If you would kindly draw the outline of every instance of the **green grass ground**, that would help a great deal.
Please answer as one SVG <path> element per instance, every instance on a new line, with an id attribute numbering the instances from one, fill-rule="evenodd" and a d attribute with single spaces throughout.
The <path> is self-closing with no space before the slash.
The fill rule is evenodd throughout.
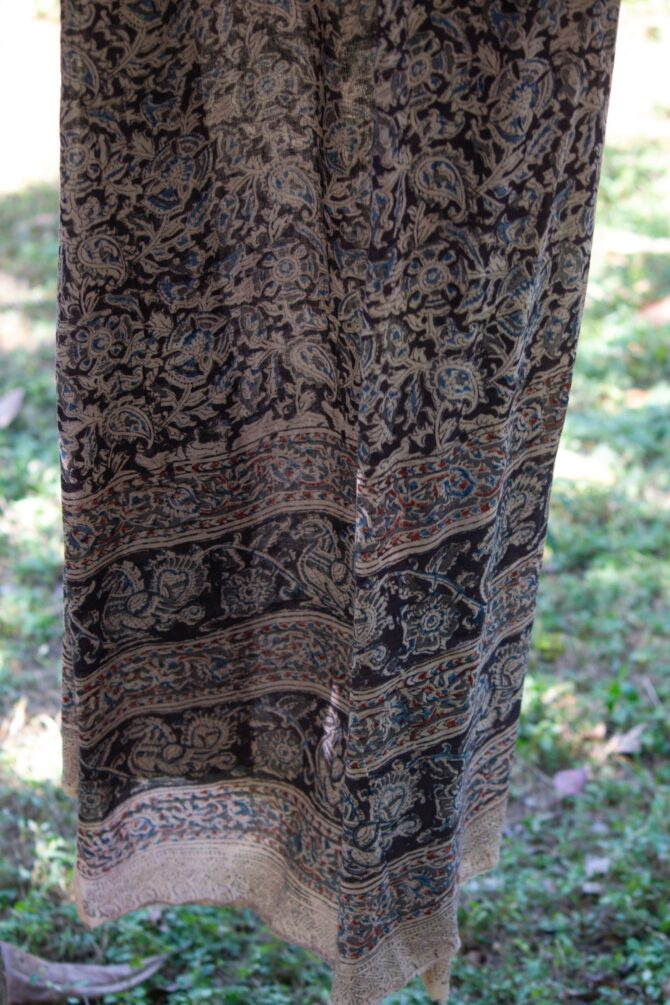
<path id="1" fill-rule="evenodd" d="M 460 915 L 463 948 L 454 968 L 452 1005 L 555 1005 L 559 1003 L 670 1003 L 670 739 L 668 725 L 670 698 L 670 259 L 669 109 L 652 96 L 656 138 L 618 132 L 606 151 L 589 288 L 571 400 L 554 479 L 549 531 L 501 866 L 465 886 Z M 62 549 L 53 371 L 58 195 L 52 184 L 0 198 L 0 395 L 17 388 L 25 394 L 19 414 L 0 433 L 0 913 L 0 938 L 54 960 L 125 962 L 158 952 L 173 955 L 152 981 L 122 995 L 104 999 L 104 1005 L 188 1005 L 206 1001 L 224 1005 L 312 1005 L 329 1000 L 329 970 L 311 953 L 275 939 L 250 911 L 197 907 L 145 909 L 90 933 L 79 923 L 67 892 L 73 861 L 74 806 L 60 789 L 54 763 L 58 732 Z M 670 14 L 666 3 L 632 2 L 625 6 L 650 48 L 670 40 Z M 572 796 L 557 791 L 553 777 L 563 770 L 584 771 L 585 784 Z M 428 1005 L 418 978 L 384 1005 Z"/>

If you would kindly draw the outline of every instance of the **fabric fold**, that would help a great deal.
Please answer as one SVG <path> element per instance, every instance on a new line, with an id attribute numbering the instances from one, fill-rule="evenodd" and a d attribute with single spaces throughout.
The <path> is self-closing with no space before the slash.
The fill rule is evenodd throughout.
<path id="1" fill-rule="evenodd" d="M 432 998 L 447 1000 L 450 963 L 459 946 L 457 911 L 460 884 L 497 863 L 540 572 L 554 462 L 568 399 L 587 277 L 619 0 L 553 0 L 536 4 L 389 0 L 61 0 L 61 208 L 57 374 L 65 552 L 63 692 L 64 788 L 79 799 L 75 894 L 81 919 L 93 926 L 149 903 L 213 903 L 250 906 L 281 937 L 314 949 L 332 968 L 332 1005 L 374 1005 L 419 974 Z"/>

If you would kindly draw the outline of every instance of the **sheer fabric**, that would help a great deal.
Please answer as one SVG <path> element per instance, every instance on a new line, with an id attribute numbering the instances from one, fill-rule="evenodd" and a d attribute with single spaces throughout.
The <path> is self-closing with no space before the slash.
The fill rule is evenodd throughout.
<path id="1" fill-rule="evenodd" d="M 568 398 L 586 282 L 619 0 L 114 0 L 62 0 L 61 241 L 57 370 L 66 558 L 63 693 L 64 786 L 79 799 L 75 895 L 82 920 L 95 926 L 148 903 L 250 905 L 277 935 L 316 951 L 332 968 L 332 1005 L 373 1005 L 420 973 L 432 998 L 447 1000 L 451 959 L 458 948 L 458 885 L 497 862 L 542 555 L 554 461 Z"/>

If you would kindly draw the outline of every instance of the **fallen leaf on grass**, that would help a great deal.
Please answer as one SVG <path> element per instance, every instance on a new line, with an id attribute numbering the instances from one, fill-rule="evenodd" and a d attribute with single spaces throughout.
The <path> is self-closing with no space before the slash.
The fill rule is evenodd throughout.
<path id="1" fill-rule="evenodd" d="M 670 296 L 657 301 L 648 303 L 637 312 L 648 322 L 656 326 L 661 326 L 670 323 Z"/>
<path id="2" fill-rule="evenodd" d="M 632 754 L 639 753 L 641 749 L 641 736 L 646 727 L 646 723 L 640 723 L 624 733 L 615 733 L 608 741 L 603 751 L 604 756 L 614 753 L 625 754 Z"/>
<path id="3" fill-rule="evenodd" d="M 597 856 L 587 855 L 585 861 L 585 871 L 587 876 L 600 875 L 607 873 L 611 865 L 611 858 L 604 856 Z"/>
<path id="4" fill-rule="evenodd" d="M 0 397 L 0 429 L 7 428 L 10 424 L 19 413 L 23 404 L 24 396 L 24 391 L 21 389 L 12 389 Z"/>
<path id="5" fill-rule="evenodd" d="M 133 987 L 152 976 L 159 968 L 167 957 L 157 956 L 146 959 L 140 968 L 133 968 L 127 965 L 104 965 L 50 962 L 32 954 L 23 951 L 8 943 L 0 941 L 0 953 L 4 970 L 4 976 L 0 969 L 0 982 L 4 979 L 4 998 L 0 984 L 0 999 L 10 1005 L 30 1005 L 34 1003 L 61 1001 L 69 997 L 88 998 L 120 993 Z"/>
<path id="6" fill-rule="evenodd" d="M 554 774 L 552 780 L 555 789 L 562 798 L 578 794 L 584 787 L 588 781 L 590 776 L 588 770 L 584 768 L 568 769 L 560 771 Z"/>
<path id="7" fill-rule="evenodd" d="M 586 894 L 596 895 L 602 893 L 603 889 L 603 884 L 597 882 L 589 881 L 584 883 L 581 887 L 581 891 Z"/>

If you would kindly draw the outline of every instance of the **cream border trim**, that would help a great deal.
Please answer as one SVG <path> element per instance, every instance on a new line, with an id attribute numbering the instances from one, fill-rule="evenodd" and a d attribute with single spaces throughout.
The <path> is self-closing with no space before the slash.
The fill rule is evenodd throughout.
<path id="1" fill-rule="evenodd" d="M 275 936 L 311 950 L 332 968 L 332 991 L 329 1005 L 378 1005 L 384 996 L 399 990 L 419 974 L 431 999 L 445 1003 L 449 996 L 450 963 L 460 947 L 457 919 L 460 884 L 497 864 L 507 799 L 465 825 L 461 840 L 461 859 L 456 886 L 437 911 L 397 927 L 368 955 L 357 961 L 341 960 L 337 953 L 338 906 L 302 883 L 281 854 L 249 837 L 245 840 L 207 840 L 163 844 L 131 854 L 124 862 L 96 877 L 85 876 L 77 862 L 72 888 L 78 916 L 91 929 L 149 904 L 201 904 L 251 908 Z"/>

